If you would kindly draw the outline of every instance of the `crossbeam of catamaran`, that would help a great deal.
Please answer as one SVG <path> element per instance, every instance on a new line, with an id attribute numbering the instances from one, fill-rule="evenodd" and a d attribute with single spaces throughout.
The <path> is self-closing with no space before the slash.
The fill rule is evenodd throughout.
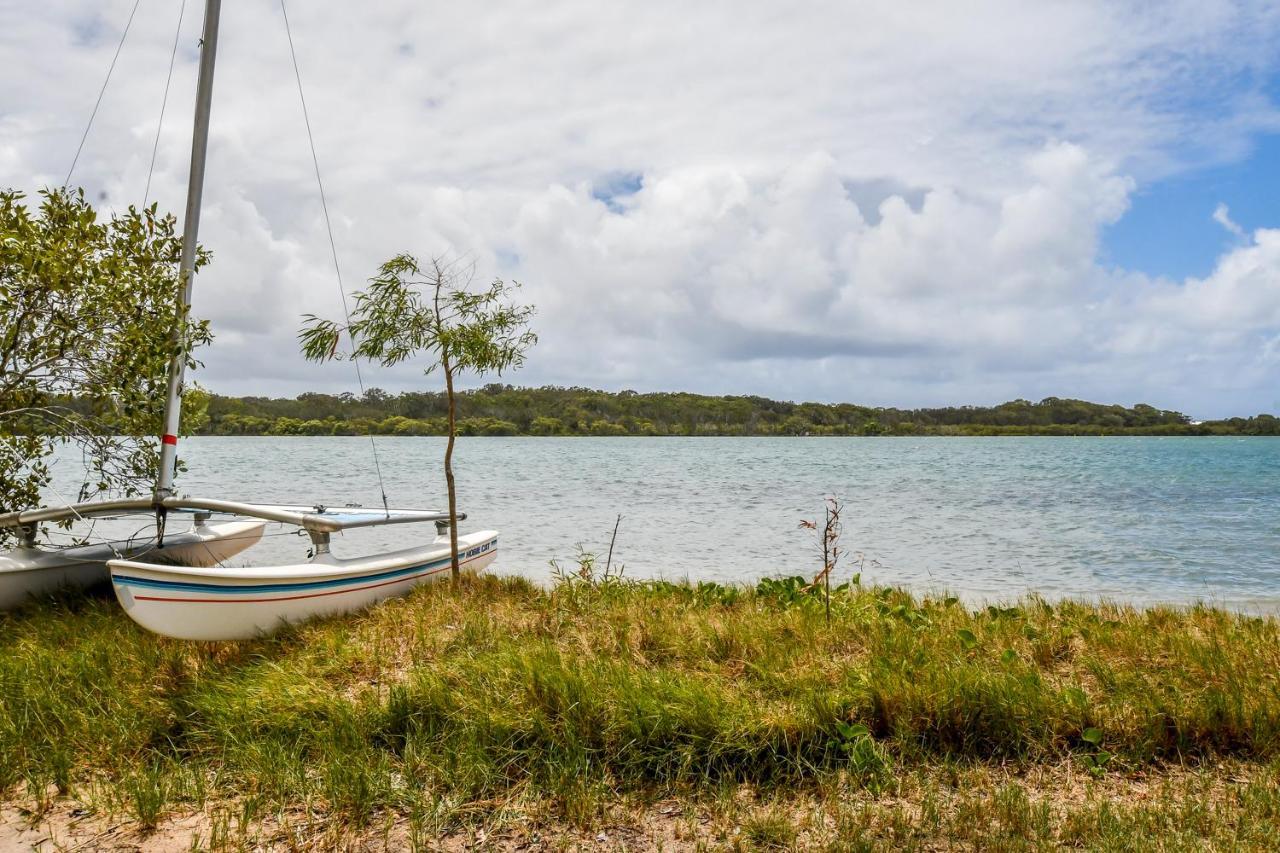
<path id="1" fill-rule="evenodd" d="M 148 498 L 109 500 L 30 509 L 0 514 L 0 528 L 20 528 L 43 524 L 125 514 L 147 513 L 159 508 L 176 512 L 203 512 L 224 514 L 294 525 L 316 533 L 331 533 L 355 528 L 403 523 L 448 522 L 450 513 L 444 511 L 413 509 L 369 509 L 352 505 L 337 507 L 245 503 L 225 500 L 184 497 L 166 497 L 161 499 Z M 466 513 L 459 513 L 458 520 L 466 520 Z"/>

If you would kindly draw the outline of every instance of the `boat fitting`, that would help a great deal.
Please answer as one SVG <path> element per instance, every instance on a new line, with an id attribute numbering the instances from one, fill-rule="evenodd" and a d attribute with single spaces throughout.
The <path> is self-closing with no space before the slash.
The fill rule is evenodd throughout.
<path id="1" fill-rule="evenodd" d="M 318 556 L 330 553 L 330 544 L 331 534 L 327 531 L 307 530 L 314 548 L 313 556 Z"/>

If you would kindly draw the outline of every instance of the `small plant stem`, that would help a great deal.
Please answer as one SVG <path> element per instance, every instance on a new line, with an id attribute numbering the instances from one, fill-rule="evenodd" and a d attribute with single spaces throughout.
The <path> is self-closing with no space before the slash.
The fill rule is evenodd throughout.
<path id="1" fill-rule="evenodd" d="M 825 520 L 823 536 L 823 564 L 825 597 L 826 621 L 829 629 L 831 622 L 830 589 L 830 576 L 832 568 L 830 553 L 832 526 L 832 514 L 831 507 L 827 506 L 825 514 Z"/>
<path id="2" fill-rule="evenodd" d="M 607 556 L 605 573 L 607 577 L 610 570 L 612 554 L 614 550 L 618 530 L 622 516 L 621 514 L 618 514 L 615 523 Z"/>

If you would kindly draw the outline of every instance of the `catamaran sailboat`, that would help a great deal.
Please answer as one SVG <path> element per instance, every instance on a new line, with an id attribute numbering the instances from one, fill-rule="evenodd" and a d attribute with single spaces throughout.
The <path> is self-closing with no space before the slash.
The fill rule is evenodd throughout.
<path id="1" fill-rule="evenodd" d="M 239 504 L 221 501 L 183 499 L 172 502 L 175 507 L 211 509 L 293 525 L 307 531 L 313 544 L 312 555 L 307 561 L 285 566 L 231 568 L 195 566 L 116 558 L 107 562 L 116 596 L 130 617 L 142 626 L 166 636 L 195 640 L 245 639 L 271 632 L 284 623 L 358 610 L 389 597 L 407 593 L 421 583 L 445 578 L 452 567 L 452 550 L 448 531 L 449 513 L 421 510 L 306 507 Z M 331 533 L 363 527 L 414 522 L 436 522 L 439 536 L 428 544 L 379 555 L 349 559 L 336 558 L 329 550 Z M 497 552 L 497 532 L 483 531 L 457 537 L 461 569 L 476 573 L 491 563 Z"/>
<path id="2" fill-rule="evenodd" d="M 455 550 L 462 570 L 478 573 L 497 556 L 497 532 L 485 531 L 462 535 L 450 530 L 450 513 L 430 510 L 346 507 L 262 504 L 179 496 L 174 488 L 184 366 L 182 332 L 192 295 L 221 0 L 206 0 L 181 263 L 183 317 L 175 326 L 175 355 L 170 363 L 159 469 L 152 497 L 92 502 L 0 514 L 0 528 L 17 529 L 21 542 L 16 549 L 0 554 L 0 609 L 11 609 L 31 597 L 65 585 L 84 586 L 109 577 L 118 600 L 130 617 L 147 629 L 174 638 L 194 640 L 241 640 L 268 633 L 287 623 L 360 609 L 449 574 Z M 428 522 L 436 524 L 436 536 L 426 544 L 377 555 L 344 560 L 330 552 L 331 533 L 372 526 Z M 154 534 L 57 550 L 40 545 L 41 524 L 154 514 Z M 312 544 L 307 560 L 295 564 L 260 567 L 225 567 L 224 562 L 258 542 L 268 522 L 294 526 L 306 532 Z M 170 519 L 190 515 L 191 529 L 167 535 L 164 529 Z M 209 523 L 215 515 L 226 520 Z"/>

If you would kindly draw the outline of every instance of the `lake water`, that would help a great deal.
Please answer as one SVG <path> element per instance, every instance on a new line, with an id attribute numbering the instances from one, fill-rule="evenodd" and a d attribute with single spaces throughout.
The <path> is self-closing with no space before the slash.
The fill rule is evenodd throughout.
<path id="1" fill-rule="evenodd" d="M 845 501 L 842 577 L 856 570 L 854 553 L 864 556 L 862 578 L 928 592 L 953 591 L 973 602 L 1003 600 L 1034 591 L 1047 597 L 1106 598 L 1138 603 L 1206 601 L 1247 610 L 1280 611 L 1280 439 L 1254 438 L 461 438 L 455 458 L 460 508 L 471 514 L 463 529 L 500 529 L 501 551 L 492 571 L 548 580 L 552 558 L 570 564 L 578 544 L 604 556 L 617 513 L 622 515 L 614 558 L 633 577 L 749 582 L 768 575 L 813 573 L 820 563 L 813 534 L 798 528 L 800 519 L 821 517 L 824 495 L 835 494 Z M 381 505 L 368 437 L 200 437 L 184 440 L 180 449 L 190 468 L 178 481 L 183 493 L 249 501 Z M 392 506 L 444 507 L 443 438 L 378 438 L 376 442 Z M 355 533 L 334 542 L 335 553 L 349 555 L 403 544 L 425 530 L 395 527 Z M 306 550 L 306 538 L 275 534 L 259 545 L 253 562 L 293 561 Z M 54 470 L 67 484 L 74 460 L 63 459 Z"/>

